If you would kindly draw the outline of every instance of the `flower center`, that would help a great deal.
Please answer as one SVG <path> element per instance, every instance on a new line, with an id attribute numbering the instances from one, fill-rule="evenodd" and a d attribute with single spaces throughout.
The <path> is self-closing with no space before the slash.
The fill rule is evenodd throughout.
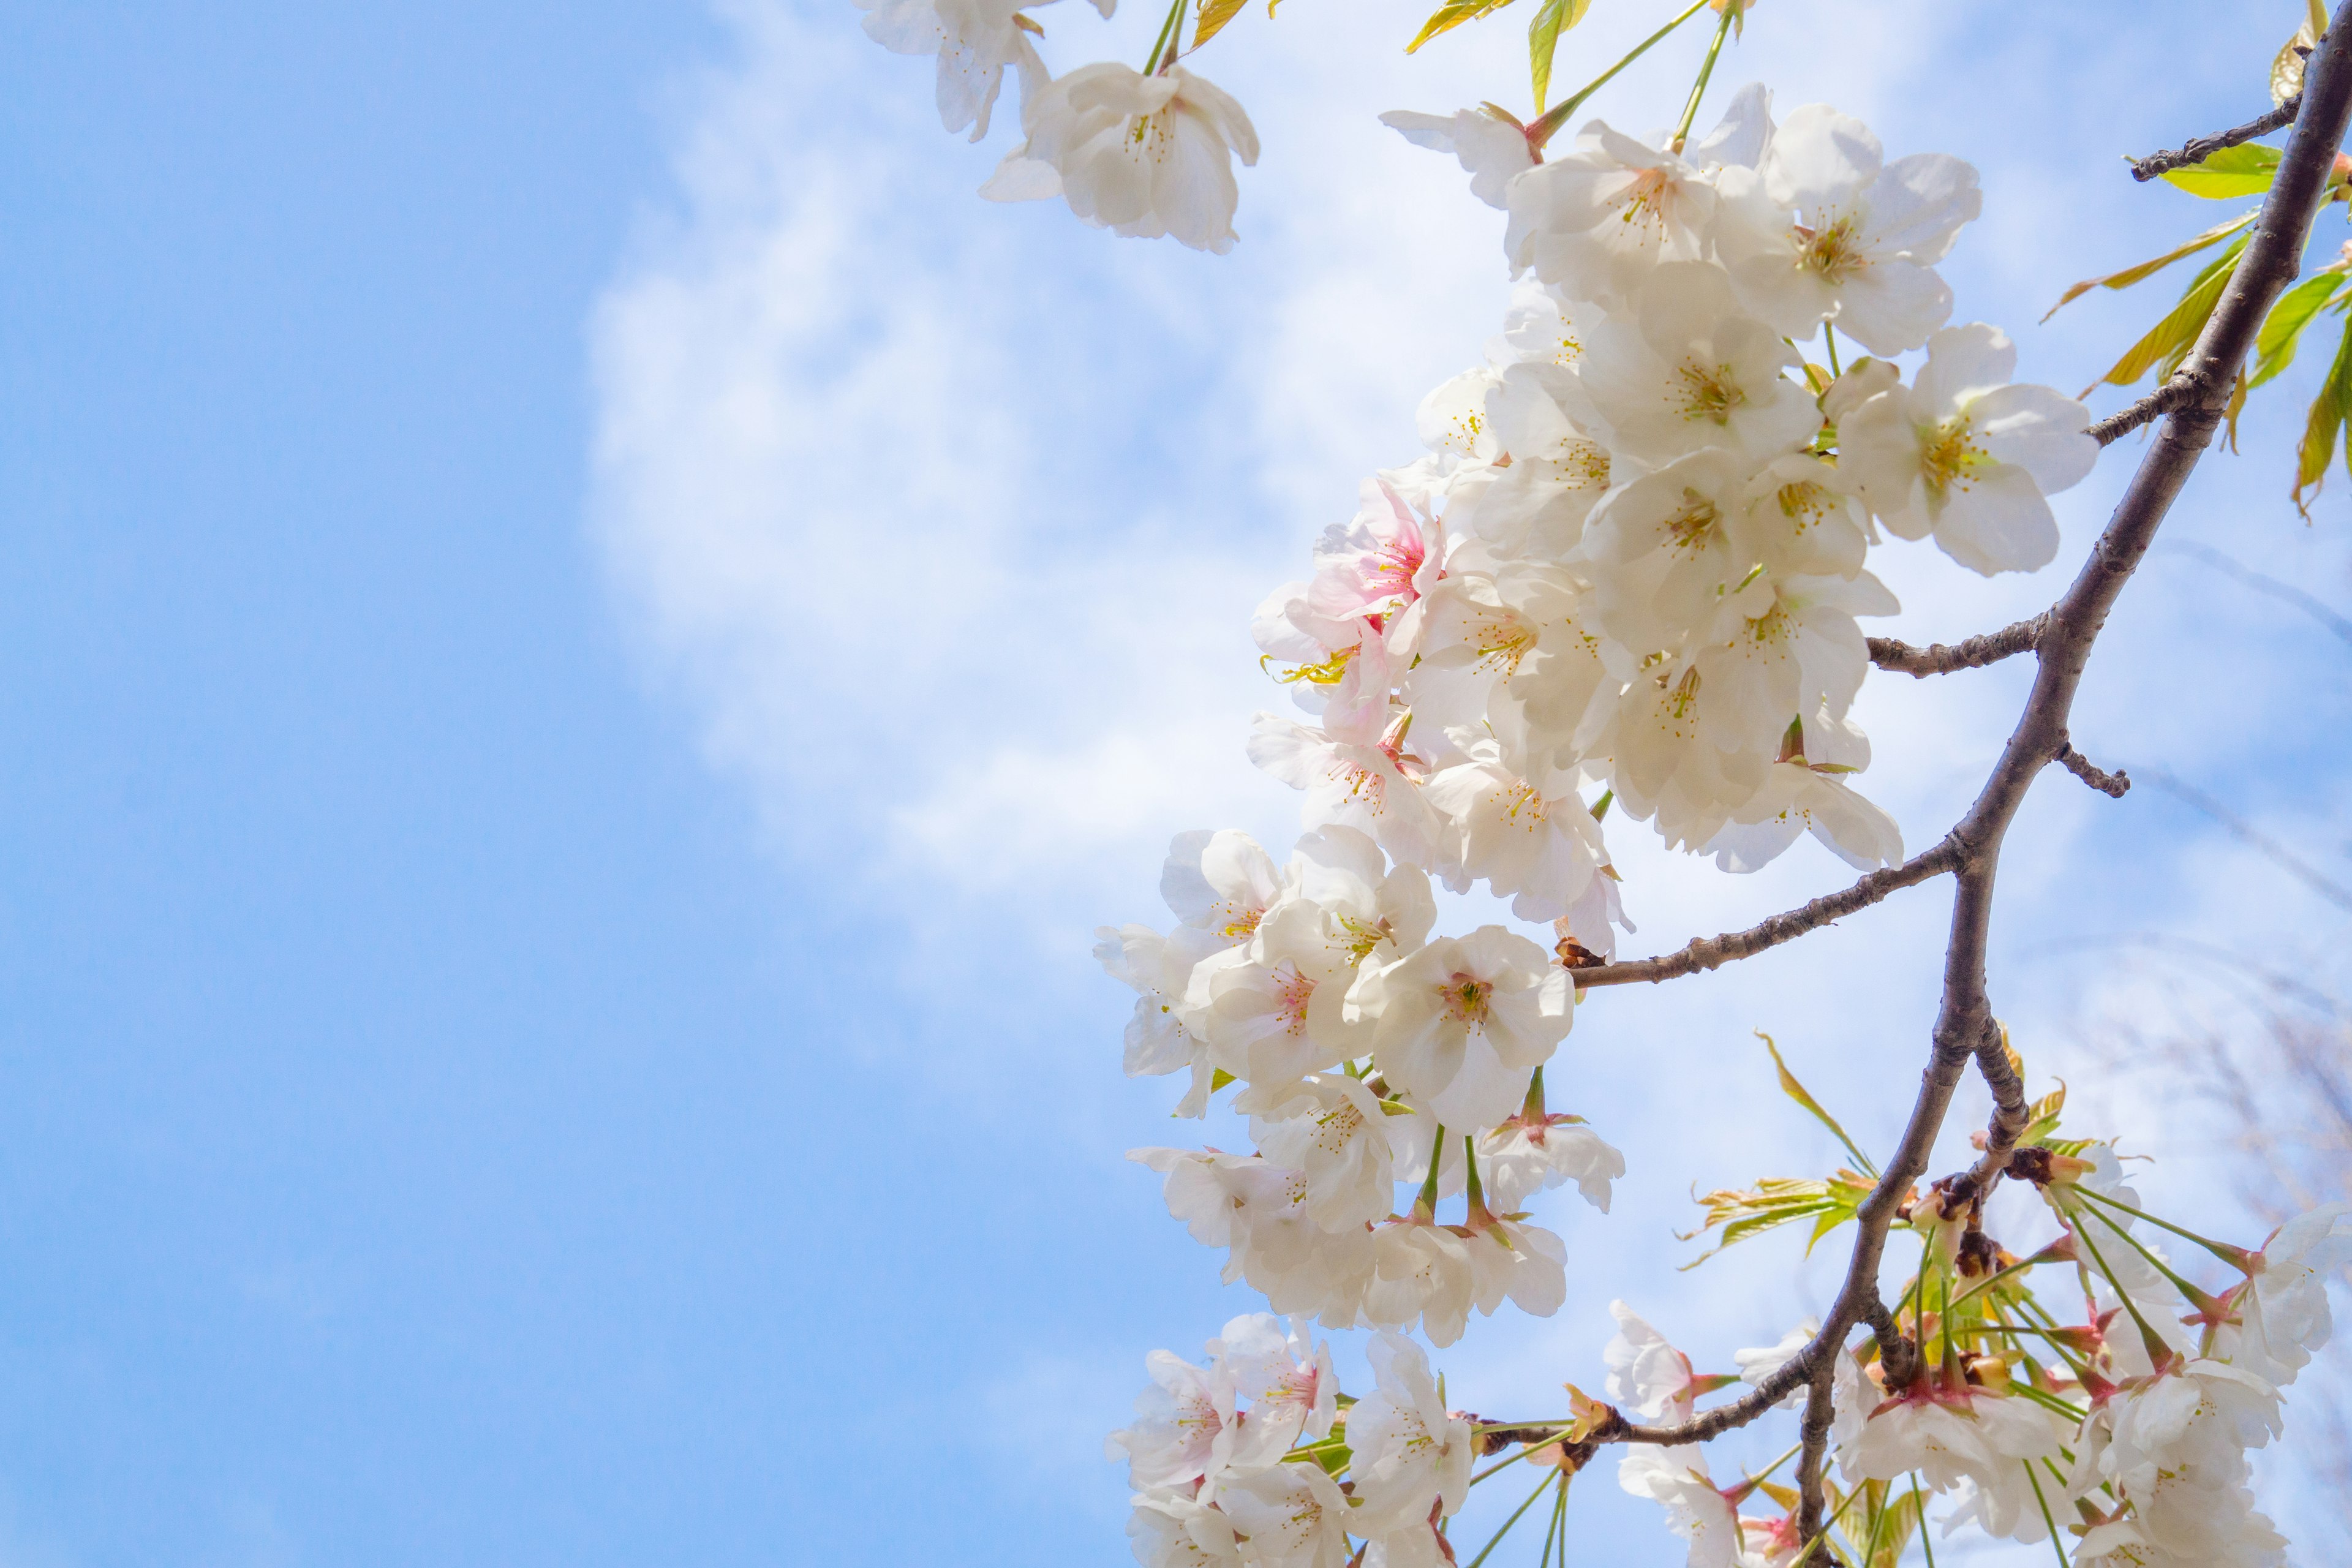
<path id="1" fill-rule="evenodd" d="M 1681 408 L 1685 419 L 1710 421 L 1719 426 L 1727 424 L 1731 413 L 1747 402 L 1745 393 L 1733 379 L 1731 368 L 1725 364 L 1705 365 L 1694 359 L 1685 359 L 1675 372 L 1682 389 Z"/>
<path id="2" fill-rule="evenodd" d="M 1858 221 L 1853 215 L 1843 215 L 1817 229 L 1797 228 L 1802 239 L 1800 265 L 1833 285 L 1841 284 L 1870 263 L 1857 237 Z"/>
<path id="3" fill-rule="evenodd" d="M 1922 478 L 1939 500 L 1954 485 L 1965 491 L 1973 474 L 1990 465 L 1992 460 L 1985 450 L 1975 443 L 1969 417 L 1964 413 L 1948 417 L 1933 426 L 1923 426 L 1920 431 Z"/>
<path id="4" fill-rule="evenodd" d="M 1720 511 L 1713 501 L 1695 489 L 1685 488 L 1683 497 L 1684 508 L 1665 520 L 1664 526 L 1670 548 L 1696 554 L 1708 542 L 1720 522 Z"/>
<path id="5" fill-rule="evenodd" d="M 1442 990 L 1450 1013 L 1458 1020 L 1472 1026 L 1481 1026 L 1488 1021 L 1492 984 L 1467 973 L 1455 973 Z"/>

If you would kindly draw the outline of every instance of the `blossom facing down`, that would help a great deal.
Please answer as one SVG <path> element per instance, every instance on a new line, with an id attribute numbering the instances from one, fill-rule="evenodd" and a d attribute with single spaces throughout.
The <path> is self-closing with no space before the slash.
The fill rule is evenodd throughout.
<path id="1" fill-rule="evenodd" d="M 1991 326 L 1977 323 L 1934 332 L 1927 341 L 1928 359 L 1908 389 L 1895 384 L 1868 397 L 1840 419 L 1841 463 L 1876 517 L 1901 538 L 1933 538 L 1954 560 L 1983 574 L 2039 569 L 2055 557 L 2059 533 L 2045 496 L 2071 487 L 2088 474 L 2099 452 L 2085 408 L 2047 387 L 2011 384 L 2017 353 L 2009 337 Z"/>
<path id="2" fill-rule="evenodd" d="M 1490 206 L 1508 210 L 1504 192 L 1513 177 L 1537 165 L 1538 159 L 1524 126 L 1486 106 L 1445 116 L 1406 110 L 1388 111 L 1378 118 L 1415 145 L 1455 156 L 1463 169 L 1471 175 L 1471 195 Z"/>
<path id="3" fill-rule="evenodd" d="M 1116 61 L 1082 66 L 1024 96 L 1023 118 L 1025 139 L 1009 153 L 980 193 L 992 201 L 1034 200 L 1061 195 L 1081 220 L 1129 237 L 1173 237 L 1187 247 L 1223 254 L 1236 242 L 1231 222 L 1239 199 L 1231 160 L 1255 164 L 1260 149 L 1255 132 L 1241 105 L 1223 90 L 1177 66 L 1150 77 Z"/>
<path id="4" fill-rule="evenodd" d="M 863 27 L 871 38 L 900 55 L 937 54 L 937 104 L 944 128 L 952 132 L 970 127 L 972 142 L 985 137 L 1006 68 L 1012 68 L 1021 79 L 1024 95 L 1034 93 L 1048 79 L 1044 66 L 1020 26 L 1018 13 L 1034 0 L 856 0 L 866 15 Z M 1103 14 L 1108 16 L 1114 0 L 1102 0 Z"/>

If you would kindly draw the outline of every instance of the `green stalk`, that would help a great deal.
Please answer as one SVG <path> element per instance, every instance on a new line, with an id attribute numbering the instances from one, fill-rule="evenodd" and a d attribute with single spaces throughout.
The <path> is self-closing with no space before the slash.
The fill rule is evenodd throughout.
<path id="1" fill-rule="evenodd" d="M 1828 367 L 1833 378 L 1842 375 L 1833 324 L 1825 320 L 1823 325 L 1825 346 L 1828 361 Z"/>
<path id="2" fill-rule="evenodd" d="M 1573 1428 L 1572 1425 L 1563 1426 L 1561 1430 L 1549 1436 L 1522 1447 L 1519 1452 L 1473 1476 L 1469 1484 L 1474 1486 L 1534 1453 L 1567 1438 Z"/>
<path id="3" fill-rule="evenodd" d="M 1429 1172 L 1416 1201 L 1416 1212 L 1423 1211 L 1433 1219 L 1437 1200 L 1443 1152 L 1445 1146 L 1445 1130 L 1441 1122 L 1435 1126 Z"/>
<path id="4" fill-rule="evenodd" d="M 1489 1554 L 1534 1503 L 1552 1483 L 1550 1477 L 1542 1480 L 1477 1554 L 1471 1561 L 1467 1568 L 1480 1568 Z"/>
<path id="5" fill-rule="evenodd" d="M 2091 1211 L 2139 1253 L 2168 1280 L 2182 1292 L 2184 1298 L 2194 1306 L 2207 1293 L 2176 1273 L 2133 1234 L 2103 1211 Z"/>
<path id="6" fill-rule="evenodd" d="M 1154 45 L 1144 69 L 1145 76 L 1156 75 L 1173 60 L 1177 45 L 1181 40 L 1181 24 L 1188 0 L 1175 0 Z"/>
<path id="7" fill-rule="evenodd" d="M 2071 1568 L 2065 1553 L 2048 1504 L 2032 1464 L 2028 1460 L 2025 1467 L 2050 1535 L 2053 1551 L 2057 1556 L 2060 1568 Z"/>
<path id="8" fill-rule="evenodd" d="M 1927 1568 L 1934 1568 L 1930 1531 L 1916 1469 L 1910 1474 L 1919 1537 L 1926 1558 Z"/>
<path id="9" fill-rule="evenodd" d="M 1548 111 L 1528 126 L 1528 138 L 1532 148 L 1540 149 L 1587 99 L 1644 53 L 1706 5 L 1709 0 L 1694 0 L 1690 5 L 1580 90 Z"/>
<path id="10" fill-rule="evenodd" d="M 1683 151 L 1719 54 L 1734 23 L 1743 14 L 1745 0 L 1727 0 L 1720 22 L 1703 61 L 1677 129 L 1668 144 L 1668 150 L 1677 155 Z"/>
<path id="11" fill-rule="evenodd" d="M 2089 1249 L 2101 1273 L 2105 1276 L 2137 1326 L 2140 1329 L 2151 1355 L 2165 1342 L 2148 1322 L 2126 1290 L 2105 1264 L 2095 1242 L 2090 1241 L 2087 1228 L 2076 1233 Z"/>
<path id="12" fill-rule="evenodd" d="M 2106 1206 L 2122 1210 L 2159 1227 L 2197 1244 L 2224 1261 L 2243 1270 L 2244 1249 L 2212 1241 L 2183 1227 L 2078 1185 L 2074 1190 L 2079 1194 Z"/>

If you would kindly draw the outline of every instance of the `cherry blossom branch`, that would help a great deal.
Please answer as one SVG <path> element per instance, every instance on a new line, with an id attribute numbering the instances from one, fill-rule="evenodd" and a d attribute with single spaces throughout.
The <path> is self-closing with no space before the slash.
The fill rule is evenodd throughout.
<path id="1" fill-rule="evenodd" d="M 1954 869 L 1960 850 L 1949 837 L 1903 864 L 1868 873 L 1850 887 L 1772 917 L 1745 931 L 1695 940 L 1670 954 L 1572 971 L 1571 976 L 1579 989 L 1644 982 L 1654 983 L 1717 967 L 1771 948 L 1884 900 L 1893 892 Z"/>
<path id="2" fill-rule="evenodd" d="M 2129 160 L 2134 180 L 2145 183 L 2171 171 L 2200 163 L 2213 153 L 2267 134 L 2295 121 L 2303 97 L 2297 92 L 2267 112 L 2240 126 L 2212 135 L 2191 139 L 2177 151 L 2161 151 L 2144 159 Z"/>
<path id="3" fill-rule="evenodd" d="M 1948 868 L 1957 874 L 1943 993 L 1918 1094 L 1896 1151 L 1855 1214 L 1857 1235 L 1844 1280 L 1818 1334 L 1742 1398 L 1673 1426 L 1635 1426 L 1612 1412 L 1589 1440 L 1676 1444 L 1706 1440 L 1753 1420 L 1801 1386 L 1817 1387 L 1854 1325 L 1885 1311 L 1877 1281 L 1889 1226 L 1927 1163 L 1959 1081 L 1973 1059 L 1996 1101 L 1984 1155 L 1966 1175 L 1982 1192 L 2000 1176 L 2031 1115 L 1987 993 L 1987 956 L 1994 879 L 2002 839 L 2036 776 L 2066 748 L 2066 721 L 2090 652 L 2107 616 L 2221 421 L 2224 395 L 2270 307 L 2293 277 L 2352 112 L 2351 1 L 2345 0 L 2308 68 L 2302 107 L 2249 245 L 2177 383 L 2199 393 L 2169 411 L 2105 529 L 2036 641 L 2037 678 L 2018 724 L 1976 802 L 1946 838 L 1924 856 L 1736 936 L 1696 942 L 1673 957 L 1586 971 L 1583 984 L 1667 977 L 1762 950 Z M 1810 1419 L 1818 1397 L 1810 1392 L 1801 1467 L 1818 1474 L 1828 1433 Z"/>
<path id="4" fill-rule="evenodd" d="M 1971 637 L 1956 645 L 1935 644 L 1922 648 L 1893 638 L 1873 637 L 1867 639 L 1871 661 L 1880 668 L 1906 673 L 1917 678 L 1983 667 L 2033 649 L 2042 635 L 2047 619 L 2046 614 L 2020 621 L 1997 632 Z"/>
<path id="5" fill-rule="evenodd" d="M 2121 799 L 2132 786 L 2128 773 L 2119 770 L 2111 773 L 2100 769 L 2072 746 L 2070 741 L 2062 744 L 2056 758 L 2060 764 L 2092 788 L 2114 798 Z"/>

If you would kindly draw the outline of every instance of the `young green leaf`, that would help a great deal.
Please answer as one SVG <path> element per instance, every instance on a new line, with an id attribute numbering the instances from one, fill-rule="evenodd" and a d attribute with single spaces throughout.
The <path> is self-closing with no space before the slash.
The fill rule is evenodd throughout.
<path id="1" fill-rule="evenodd" d="M 1681 1268 L 1687 1271 L 1725 1248 L 1759 1234 L 1801 1219 L 1815 1219 L 1807 1250 L 1823 1236 L 1853 1217 L 1856 1208 L 1874 1187 L 1874 1182 L 1854 1172 L 1842 1170 L 1827 1182 L 1765 1177 L 1751 1190 L 1723 1189 L 1705 1194 L 1698 1199 L 1706 1213 L 1700 1227 L 1677 1237 L 1685 1241 L 1721 1226 L 1717 1246 Z"/>
<path id="2" fill-rule="evenodd" d="M 1408 54 L 1414 52 L 1429 39 L 1469 21 L 1481 17 L 1509 4 L 1511 0 L 1447 0 L 1430 17 L 1406 48 Z"/>
<path id="3" fill-rule="evenodd" d="M 1246 0 L 1199 0 L 1192 46 L 1196 49 L 1208 41 L 1240 12 Z"/>
<path id="4" fill-rule="evenodd" d="M 2317 491 L 2340 443 L 2347 417 L 2352 416 L 2352 321 L 2348 325 L 2323 387 L 2309 410 L 2305 432 L 2299 448 L 2294 501 L 2307 519 L 2306 491 Z"/>
<path id="5" fill-rule="evenodd" d="M 1541 114 L 1546 105 L 1551 72 L 1559 35 L 1576 26 L 1590 9 L 1591 0 L 1542 0 L 1528 31 L 1533 100 L 1537 111 Z"/>
<path id="6" fill-rule="evenodd" d="M 1786 1095 L 1811 1113 L 1834 1134 L 1861 1166 L 1874 1178 L 1878 1173 L 1878 1168 L 1853 1140 L 1834 1117 L 1828 1112 L 1795 1077 L 1787 1066 L 1771 1037 L 1758 1029 L 1757 1037 L 1765 1042 L 1775 1064 L 1780 1087 Z"/>
<path id="7" fill-rule="evenodd" d="M 2250 385 L 2259 386 L 2284 371 L 2294 360 L 2301 333 L 2318 311 L 2347 281 L 2344 271 L 2330 269 L 2300 283 L 2278 300 L 2263 324 L 2256 342 L 2256 363 Z"/>
<path id="8" fill-rule="evenodd" d="M 1879 1483 L 1879 1494 L 1869 1500 L 1875 1505 L 1866 1530 L 1871 1547 L 1864 1568 L 1895 1568 L 1909 1541 L 1921 1523 L 1922 1495 L 1915 1488 L 1891 1499 L 1885 1498 L 1885 1483 Z"/>
<path id="9" fill-rule="evenodd" d="M 2142 280 L 2179 259 L 2209 247 L 2250 226 L 2259 215 L 2257 211 L 2251 211 L 2206 231 L 2173 249 L 2153 258 L 2115 273 L 2076 282 L 2067 289 L 2042 320 L 2048 321 L 2057 310 L 2092 289 L 2099 287 L 2119 290 Z"/>
<path id="10" fill-rule="evenodd" d="M 2217 151 L 2197 164 L 2168 172 L 2161 176 L 2166 182 L 2206 199 L 2227 199 L 2266 192 L 2271 185 L 2281 158 L 2280 149 L 2250 142 Z"/>
<path id="11" fill-rule="evenodd" d="M 2194 280 L 2179 303 L 2133 345 L 2099 382 L 2127 386 L 2156 368 L 2167 374 L 2180 363 L 2194 345 L 2217 304 L 2245 244 L 2243 237 L 2234 241 Z"/>

